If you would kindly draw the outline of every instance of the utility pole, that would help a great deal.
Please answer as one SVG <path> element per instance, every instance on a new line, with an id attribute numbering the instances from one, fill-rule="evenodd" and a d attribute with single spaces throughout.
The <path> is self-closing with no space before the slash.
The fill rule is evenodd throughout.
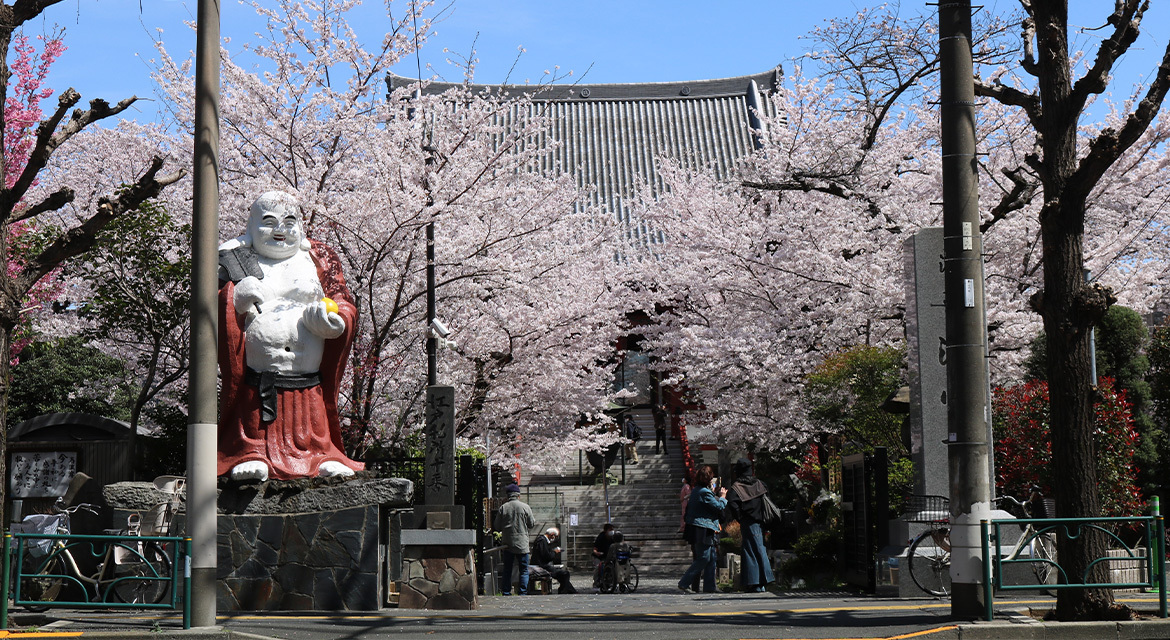
<path id="1" fill-rule="evenodd" d="M 943 0 L 939 6 L 939 41 L 941 72 L 941 143 L 942 147 L 948 432 L 947 438 L 951 517 L 951 545 L 952 617 L 974 619 L 982 612 L 980 582 L 982 575 L 980 520 L 989 518 L 990 496 L 988 426 L 990 422 L 990 405 L 987 386 L 987 348 L 982 259 L 983 249 L 978 206 L 978 168 L 976 155 L 974 81 L 971 42 L 971 0 Z"/>
<path id="2" fill-rule="evenodd" d="M 218 167 L 220 56 L 220 0 L 199 0 L 197 13 L 196 90 L 193 183 L 193 207 L 191 329 L 191 360 L 189 372 L 187 490 L 187 534 L 191 539 L 190 575 L 191 579 L 191 623 L 193 627 L 211 627 L 216 625 L 216 572 L 217 560 L 216 533 L 217 494 L 216 490 L 217 438 L 218 238 Z"/>

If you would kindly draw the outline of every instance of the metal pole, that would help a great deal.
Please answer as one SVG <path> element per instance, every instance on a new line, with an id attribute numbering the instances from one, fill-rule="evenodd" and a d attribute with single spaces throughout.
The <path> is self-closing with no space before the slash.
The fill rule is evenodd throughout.
<path id="1" fill-rule="evenodd" d="M 10 575 L 11 569 L 10 562 L 12 534 L 5 532 L 3 546 L 3 582 L 0 586 L 0 622 L 0 630 L 8 630 L 8 610 Z"/>
<path id="2" fill-rule="evenodd" d="M 197 19 L 195 134 L 194 146 L 191 329 L 191 361 L 189 375 L 189 410 L 187 496 L 187 534 L 191 539 L 191 624 L 196 627 L 210 627 L 216 624 L 216 530 L 217 370 L 218 292 L 218 172 L 220 57 L 220 8 L 218 0 L 199 0 Z"/>
<path id="3" fill-rule="evenodd" d="M 428 386 L 437 386 L 437 338 L 434 334 L 434 322 L 437 316 L 436 306 L 435 257 L 435 246 L 434 221 L 426 223 L 426 253 L 427 319 L 428 335 L 426 346 L 428 361 Z M 429 155 L 426 164 L 432 164 L 433 160 Z M 432 204 L 428 194 L 428 205 Z"/>
<path id="4" fill-rule="evenodd" d="M 1091 386 L 1096 388 L 1098 384 L 1095 328 L 1095 324 L 1090 326 L 1089 342 L 1090 354 L 1090 366 Z M 1091 283 L 1091 270 L 1087 268 L 1083 270 L 1086 287 Z"/>
<path id="5" fill-rule="evenodd" d="M 990 497 L 988 426 L 990 422 L 990 404 L 985 383 L 987 376 L 987 351 L 982 260 L 983 250 L 978 207 L 978 169 L 976 153 L 974 88 L 971 49 L 971 1 L 949 1 L 939 4 L 941 136 L 942 154 L 947 363 L 948 453 L 951 513 L 952 517 L 951 544 L 952 617 L 974 619 L 984 614 L 979 586 L 982 575 L 980 521 L 989 517 Z"/>

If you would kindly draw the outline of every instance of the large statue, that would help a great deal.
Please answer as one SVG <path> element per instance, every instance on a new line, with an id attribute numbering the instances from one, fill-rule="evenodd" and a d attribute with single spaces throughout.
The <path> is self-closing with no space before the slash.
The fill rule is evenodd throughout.
<path id="1" fill-rule="evenodd" d="M 253 203 L 246 234 L 220 245 L 219 340 L 222 409 L 218 429 L 218 474 L 237 480 L 291 479 L 301 477 L 351 475 L 365 466 L 346 457 L 341 441 L 337 405 L 339 386 L 356 327 L 356 308 L 349 293 L 338 257 L 330 248 L 304 236 L 301 210 L 293 196 L 280 192 L 266 192 Z"/>

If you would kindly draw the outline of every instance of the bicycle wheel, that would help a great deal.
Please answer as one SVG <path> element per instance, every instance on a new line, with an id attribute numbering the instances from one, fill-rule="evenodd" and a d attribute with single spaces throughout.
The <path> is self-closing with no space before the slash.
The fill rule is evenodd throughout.
<path id="1" fill-rule="evenodd" d="M 603 567 L 600 582 L 600 593 L 613 593 L 617 587 L 617 580 L 615 568 L 612 564 L 607 563 Z"/>
<path id="2" fill-rule="evenodd" d="M 636 591 L 638 584 L 638 572 L 636 566 L 631 562 L 628 566 L 626 575 L 626 579 L 620 586 L 621 591 L 624 593 L 633 593 Z"/>
<path id="3" fill-rule="evenodd" d="M 1050 533 L 1045 533 L 1036 536 L 1029 542 L 1031 557 L 1039 561 L 1030 563 L 1039 584 L 1051 584 L 1050 579 L 1053 575 L 1054 565 L 1048 561 L 1055 561 L 1056 552 L 1054 536 Z"/>
<path id="4" fill-rule="evenodd" d="M 162 548 L 155 543 L 148 543 L 142 549 L 141 556 L 134 554 L 129 561 L 115 567 L 111 578 L 101 588 L 103 600 L 108 601 L 111 591 L 115 601 L 126 603 L 142 603 L 155 604 L 163 602 L 169 596 L 172 578 L 170 559 Z"/>
<path id="5" fill-rule="evenodd" d="M 936 597 L 943 597 L 949 594 L 951 585 L 950 574 L 950 551 L 937 544 L 932 534 L 935 530 L 941 532 L 940 540 L 948 540 L 949 530 L 944 527 L 938 529 L 925 531 L 915 538 L 908 551 L 908 569 L 914 583 L 925 592 Z"/>
<path id="6" fill-rule="evenodd" d="M 38 560 L 26 555 L 24 562 L 24 567 L 35 567 L 35 571 L 25 573 L 20 582 L 20 596 L 22 600 L 51 602 L 56 600 L 60 594 L 64 584 L 65 566 L 59 554 L 54 554 L 46 558 Z M 46 611 L 49 607 L 41 605 L 21 605 L 28 610 L 36 612 Z"/>

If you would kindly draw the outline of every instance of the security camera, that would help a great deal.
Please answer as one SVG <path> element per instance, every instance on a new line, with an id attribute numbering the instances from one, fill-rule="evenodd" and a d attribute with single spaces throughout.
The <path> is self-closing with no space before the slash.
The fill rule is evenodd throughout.
<path id="1" fill-rule="evenodd" d="M 450 330 L 437 318 L 431 319 L 431 328 L 438 337 L 445 338 L 450 335 Z"/>

